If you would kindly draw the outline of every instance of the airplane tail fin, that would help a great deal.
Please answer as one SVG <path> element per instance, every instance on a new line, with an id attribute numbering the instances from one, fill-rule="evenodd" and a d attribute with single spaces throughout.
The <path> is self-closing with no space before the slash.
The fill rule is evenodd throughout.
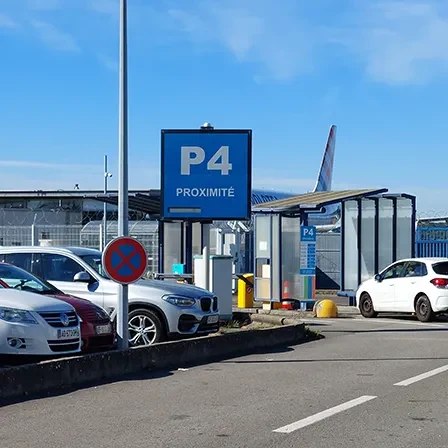
<path id="1" fill-rule="evenodd" d="M 336 138 L 336 133 L 337 127 L 333 124 L 330 129 L 321 165 L 317 181 L 313 192 L 327 191 L 331 191 L 333 173 L 334 157 Z"/>

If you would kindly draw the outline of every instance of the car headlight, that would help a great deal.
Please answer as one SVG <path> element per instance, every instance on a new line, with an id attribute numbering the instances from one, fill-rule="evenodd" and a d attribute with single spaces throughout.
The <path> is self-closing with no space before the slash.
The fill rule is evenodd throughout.
<path id="1" fill-rule="evenodd" d="M 101 307 L 97 306 L 95 306 L 95 309 L 98 314 L 99 317 L 104 320 L 110 319 L 110 317 L 106 310 Z"/>
<path id="2" fill-rule="evenodd" d="M 193 306 L 196 302 L 194 298 L 191 298 L 173 295 L 168 295 L 163 297 L 164 300 L 176 306 L 185 307 L 189 307 Z"/>
<path id="3" fill-rule="evenodd" d="M 38 323 L 29 311 L 18 309 L 7 308 L 1 307 L 0 310 L 0 320 L 3 320 L 7 322 L 25 323 L 32 324 L 38 324 Z"/>

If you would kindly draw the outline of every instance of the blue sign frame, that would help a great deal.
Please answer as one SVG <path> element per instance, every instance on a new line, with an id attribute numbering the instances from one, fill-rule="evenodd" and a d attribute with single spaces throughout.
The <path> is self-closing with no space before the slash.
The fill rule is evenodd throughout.
<path id="1" fill-rule="evenodd" d="M 211 221 L 216 220 L 251 220 L 252 159 L 252 130 L 242 129 L 185 129 L 174 129 L 172 130 L 161 130 L 161 220 L 172 220 Z"/>
<path id="2" fill-rule="evenodd" d="M 300 275 L 305 276 L 314 276 L 316 273 L 316 243 L 317 239 L 316 230 L 317 230 L 315 226 L 300 226 L 300 234 L 301 254 L 305 255 L 307 268 L 300 268 Z M 302 256 L 301 261 L 302 263 Z"/>

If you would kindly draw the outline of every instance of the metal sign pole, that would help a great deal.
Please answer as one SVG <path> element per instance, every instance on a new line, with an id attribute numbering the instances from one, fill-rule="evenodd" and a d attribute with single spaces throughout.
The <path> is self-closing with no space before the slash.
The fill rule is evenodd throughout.
<path id="1" fill-rule="evenodd" d="M 204 287 L 206 290 L 210 290 L 210 223 L 202 223 L 202 254 L 204 266 L 204 274 L 205 278 Z"/>
<path id="2" fill-rule="evenodd" d="M 118 229 L 118 236 L 128 236 L 128 145 L 127 112 L 127 0 L 120 0 L 120 59 L 119 82 L 119 162 Z M 127 349 L 129 344 L 128 331 L 128 285 L 120 284 L 119 289 L 117 309 L 117 326 L 118 348 L 122 350 Z"/>
<path id="3" fill-rule="evenodd" d="M 107 204 L 105 201 L 103 204 L 103 233 L 102 250 L 104 250 L 107 244 Z M 108 194 L 107 193 L 108 168 L 107 165 L 107 155 L 104 155 L 104 195 Z"/>

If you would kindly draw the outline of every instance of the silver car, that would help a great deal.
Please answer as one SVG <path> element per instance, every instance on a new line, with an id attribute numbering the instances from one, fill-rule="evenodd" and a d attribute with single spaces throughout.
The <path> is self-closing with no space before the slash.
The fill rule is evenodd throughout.
<path id="1" fill-rule="evenodd" d="M 169 339 L 174 336 L 203 335 L 217 332 L 219 327 L 219 315 L 218 298 L 209 291 L 195 286 L 159 280 L 150 280 L 143 279 L 129 285 L 129 338 L 131 346 L 149 345 Z M 99 250 L 84 248 L 45 247 L 41 246 L 18 247 L 0 247 L 0 260 L 20 267 L 46 280 L 65 293 L 87 299 L 107 310 L 115 320 L 118 297 L 118 284 L 111 280 L 102 268 L 102 254 Z"/>

